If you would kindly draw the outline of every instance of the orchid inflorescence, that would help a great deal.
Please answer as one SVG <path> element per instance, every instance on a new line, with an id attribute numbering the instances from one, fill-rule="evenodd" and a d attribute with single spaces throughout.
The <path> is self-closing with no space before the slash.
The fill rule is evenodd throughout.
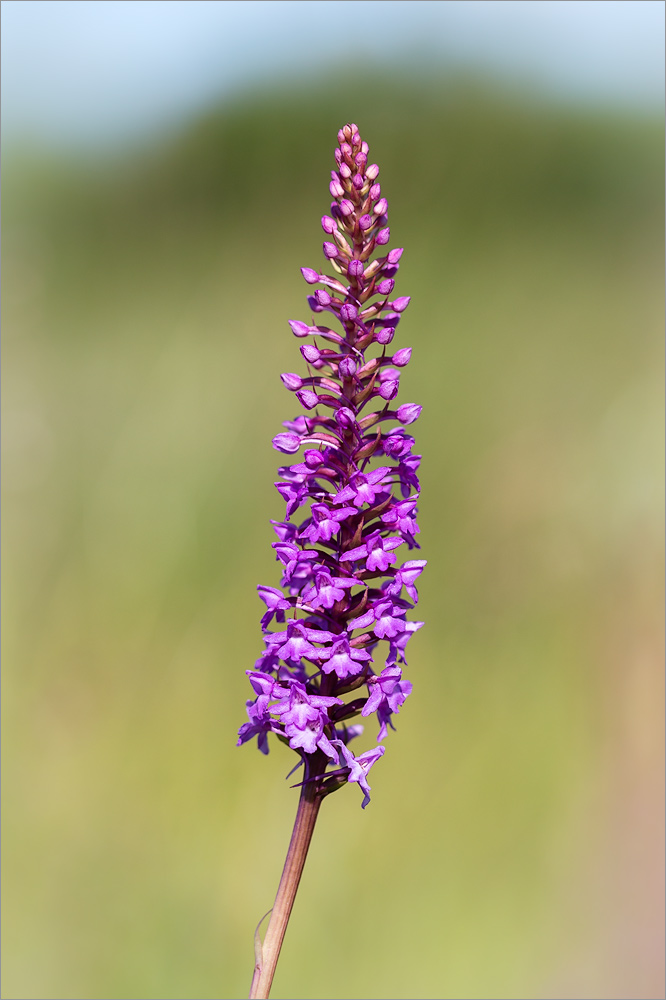
<path id="1" fill-rule="evenodd" d="M 268 608 L 261 621 L 266 648 L 248 675 L 256 697 L 247 703 L 249 721 L 240 727 L 238 745 L 257 737 L 259 749 L 266 754 L 271 732 L 301 755 L 306 782 L 314 782 L 321 797 L 349 782 L 357 782 L 364 792 L 363 807 L 369 802 L 368 771 L 384 752 L 383 739 L 413 686 L 401 676 L 407 642 L 423 623 L 406 618 L 418 599 L 415 583 L 426 561 L 410 559 L 397 566 L 397 548 L 416 549 L 419 456 L 412 453 L 414 438 L 404 429 L 418 418 L 422 407 L 409 402 L 396 407 L 401 369 L 411 361 L 410 347 L 386 354 L 410 297 L 391 298 L 403 249 L 388 250 L 387 202 L 377 181 L 379 166 L 368 163 L 368 146 L 352 123 L 339 130 L 331 183 L 331 214 L 322 217 L 324 255 L 335 276 L 301 268 L 306 283 L 319 286 L 307 300 L 313 314 L 331 313 L 344 332 L 295 320 L 289 322 L 296 338 L 313 340 L 300 347 L 309 375 L 285 373 L 280 378 L 306 411 L 283 425 L 288 429 L 272 439 L 275 449 L 289 455 L 304 447 L 303 461 L 279 469 L 280 481 L 275 484 L 286 503 L 286 520 L 272 522 L 277 539 L 272 545 L 283 568 L 281 588 L 258 586 L 259 595 Z M 355 757 L 348 745 L 364 728 L 351 720 L 375 714 L 379 725 L 376 747 Z M 307 515 L 299 522 L 293 519 L 302 511 Z"/>

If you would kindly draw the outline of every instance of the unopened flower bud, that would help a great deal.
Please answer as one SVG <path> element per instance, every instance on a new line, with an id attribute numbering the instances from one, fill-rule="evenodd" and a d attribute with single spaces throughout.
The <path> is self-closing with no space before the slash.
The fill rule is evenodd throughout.
<path id="1" fill-rule="evenodd" d="M 338 366 L 338 373 L 345 378 L 351 378 L 355 373 L 357 369 L 356 361 L 352 357 L 348 356 L 341 360 Z"/>
<path id="2" fill-rule="evenodd" d="M 381 383 L 378 394 L 385 400 L 391 400 L 398 394 L 399 384 L 397 380 L 386 380 L 385 382 Z"/>
<path id="3" fill-rule="evenodd" d="M 339 426 L 346 428 L 350 428 L 354 426 L 356 422 L 355 414 L 347 407 L 341 407 L 336 410 L 335 419 Z"/>
<path id="4" fill-rule="evenodd" d="M 283 373 L 280 377 L 284 385 L 291 391 L 295 391 L 301 388 L 303 384 L 303 380 L 298 374 L 292 373 Z"/>
<path id="5" fill-rule="evenodd" d="M 388 243 L 390 238 L 390 229 L 391 228 L 387 227 L 380 230 L 375 237 L 375 241 L 377 245 L 384 245 Z"/>
<path id="6" fill-rule="evenodd" d="M 312 345 L 302 345 L 300 349 L 302 356 L 310 363 L 314 363 L 320 360 L 321 352 Z"/>
<path id="7" fill-rule="evenodd" d="M 329 234 L 332 234 L 336 231 L 337 227 L 335 220 L 329 216 L 324 215 L 321 220 L 321 224 L 324 231 Z"/>
<path id="8" fill-rule="evenodd" d="M 304 407 L 309 410 L 314 408 L 318 404 L 319 400 L 317 394 L 313 391 L 308 389 L 304 389 L 297 392 L 296 396 Z"/>
<path id="9" fill-rule="evenodd" d="M 273 446 L 278 450 L 288 454 L 295 453 L 299 449 L 301 441 L 300 437 L 296 434 L 283 432 L 276 435 L 272 440 Z"/>
<path id="10" fill-rule="evenodd" d="M 376 331 L 374 337 L 375 341 L 380 344 L 385 345 L 389 344 L 392 340 L 394 336 L 395 330 L 393 327 L 386 327 Z"/>
<path id="11" fill-rule="evenodd" d="M 392 357 L 392 363 L 399 367 L 403 367 L 407 365 L 411 359 L 412 349 L 410 348 L 401 348 Z"/>
<path id="12" fill-rule="evenodd" d="M 408 403 L 400 406 L 397 411 L 397 419 L 404 425 L 410 424 L 417 420 L 422 411 L 422 405 Z"/>
<path id="13" fill-rule="evenodd" d="M 325 460 L 321 452 L 311 449 L 304 450 L 304 459 L 309 468 L 315 469 L 319 467 Z"/>
<path id="14" fill-rule="evenodd" d="M 290 320 L 289 325 L 293 333 L 297 337 L 302 338 L 308 336 L 310 332 L 310 327 L 301 321 Z"/>

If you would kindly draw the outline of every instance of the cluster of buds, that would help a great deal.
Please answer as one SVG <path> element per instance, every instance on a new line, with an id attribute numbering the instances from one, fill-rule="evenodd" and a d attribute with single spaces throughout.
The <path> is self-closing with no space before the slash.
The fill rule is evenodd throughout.
<path id="1" fill-rule="evenodd" d="M 419 456 L 412 453 L 414 438 L 404 429 L 418 418 L 422 407 L 411 402 L 396 406 L 401 371 L 411 360 L 411 348 L 386 353 L 410 297 L 391 298 L 403 249 L 384 250 L 390 239 L 386 198 L 381 195 L 378 166 L 368 162 L 368 146 L 353 123 L 340 129 L 331 184 L 331 214 L 322 217 L 324 255 L 335 276 L 303 268 L 305 282 L 319 286 L 307 300 L 313 314 L 331 313 L 343 333 L 321 324 L 289 321 L 294 336 L 309 341 L 300 347 L 309 375 L 285 373 L 280 378 L 305 409 L 272 440 L 275 449 L 289 455 L 304 449 L 301 462 L 280 468 L 277 489 L 286 503 L 286 520 L 272 522 L 278 540 L 272 544 L 283 571 L 280 589 L 261 585 L 257 590 L 268 609 L 261 620 L 266 648 L 248 675 L 256 697 L 246 703 L 249 720 L 239 729 L 239 745 L 257 736 L 259 749 L 267 754 L 269 733 L 297 751 L 305 765 L 305 782 L 314 782 L 321 797 L 349 782 L 357 782 L 364 793 L 363 807 L 369 802 L 368 770 L 384 752 L 383 739 L 413 685 L 402 677 L 407 641 L 423 623 L 406 618 L 418 598 L 415 583 L 426 562 L 414 558 L 397 565 L 397 548 L 416 549 Z M 348 745 L 364 728 L 351 720 L 376 714 L 378 725 L 377 747 L 355 756 Z"/>

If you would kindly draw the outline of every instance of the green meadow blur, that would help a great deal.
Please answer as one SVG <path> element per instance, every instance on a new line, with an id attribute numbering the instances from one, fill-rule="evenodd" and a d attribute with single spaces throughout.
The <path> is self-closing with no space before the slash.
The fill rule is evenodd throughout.
<path id="1" fill-rule="evenodd" d="M 234 747 L 250 689 L 245 675 L 262 649 L 256 584 L 278 584 L 269 519 L 282 517 L 271 438 L 299 409 L 278 374 L 303 368 L 287 319 L 308 317 L 300 265 L 321 266 L 321 231 L 337 129 L 353 119 L 369 143 L 389 205 L 392 245 L 405 247 L 396 291 L 413 296 L 394 343 L 414 347 L 400 395 L 425 407 L 414 429 L 422 456 L 421 540 L 428 567 L 421 579 L 419 615 L 427 624 L 411 642 L 407 675 L 415 685 L 371 777 L 373 803 L 363 812 L 355 786 L 325 800 L 271 994 L 278 998 L 663 997 L 662 522 L 663 125 L 650 117 L 561 107 L 469 82 L 390 80 L 251 95 L 148 147 L 97 160 L 7 154 L 3 197 L 4 621 L 4 996 L 14 998 L 236 998 L 248 995 L 255 926 L 274 899 L 298 798 L 286 776 L 295 758 L 278 744 L 266 759 L 252 746 Z"/>

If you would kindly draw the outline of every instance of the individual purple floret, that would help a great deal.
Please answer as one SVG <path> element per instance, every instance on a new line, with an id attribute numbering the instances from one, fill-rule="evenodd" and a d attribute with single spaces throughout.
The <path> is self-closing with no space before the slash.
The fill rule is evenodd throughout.
<path id="1" fill-rule="evenodd" d="M 291 456 L 302 450 L 302 459 L 279 469 L 280 481 L 275 484 L 286 505 L 285 521 L 272 522 L 278 540 L 272 544 L 282 571 L 280 587 L 260 586 L 257 590 L 267 609 L 261 621 L 266 649 L 248 675 L 256 697 L 247 703 L 249 721 L 240 727 L 238 745 L 257 737 L 259 749 L 267 754 L 270 733 L 299 753 L 305 765 L 305 783 L 313 782 L 321 797 L 349 782 L 357 782 L 364 794 L 363 807 L 370 801 L 367 773 L 385 751 L 382 744 L 355 757 L 348 745 L 363 729 L 351 719 L 376 714 L 380 744 L 413 686 L 401 676 L 407 641 L 423 624 L 406 618 L 418 600 L 415 584 L 426 561 L 401 558 L 419 547 L 417 516 L 419 455 L 413 455 L 414 438 L 406 430 L 422 413 L 418 403 L 397 403 L 401 373 L 411 360 L 411 347 L 389 348 L 410 297 L 393 297 L 402 249 L 389 250 L 388 205 L 377 180 L 380 168 L 368 162 L 368 147 L 352 123 L 340 130 L 329 188 L 334 201 L 322 219 L 324 260 L 334 275 L 303 267 L 302 276 L 312 289 L 307 301 L 313 314 L 311 321 L 289 320 L 292 333 L 303 342 L 300 351 L 308 371 L 282 373 L 282 382 L 304 408 L 273 440 L 274 449 Z"/>

